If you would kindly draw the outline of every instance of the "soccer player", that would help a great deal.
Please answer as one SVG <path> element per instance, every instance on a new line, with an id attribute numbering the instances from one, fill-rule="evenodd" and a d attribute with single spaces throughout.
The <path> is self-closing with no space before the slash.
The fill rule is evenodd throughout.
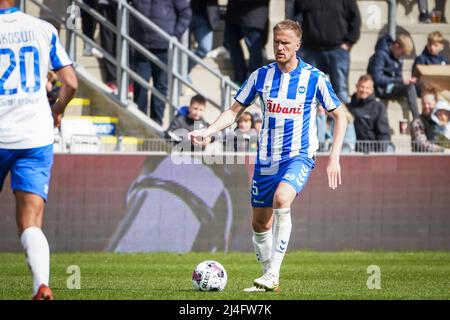
<path id="1" fill-rule="evenodd" d="M 47 199 L 53 156 L 54 126 L 59 126 L 65 107 L 75 93 L 77 86 L 77 79 L 70 60 L 59 41 L 56 29 L 48 23 L 24 13 L 14 6 L 14 0 L 0 0 L 0 189 L 3 185 L 6 175 L 10 172 L 11 187 L 16 198 L 16 218 L 20 240 L 24 248 L 28 265 L 33 277 L 33 300 L 52 300 L 53 295 L 49 285 L 50 259 L 49 246 L 46 238 L 41 229 L 43 218 L 44 204 Z M 49 68 L 55 71 L 62 84 L 56 103 L 50 108 L 47 98 L 46 90 L 47 76 Z"/>
<path id="2" fill-rule="evenodd" d="M 328 183 L 330 188 L 335 189 L 341 184 L 341 171 L 339 161 L 340 153 L 346 128 L 346 117 L 338 99 L 324 73 L 296 57 L 296 51 L 300 49 L 302 32 L 300 25 L 292 20 L 284 20 L 273 27 L 273 43 L 276 62 L 260 68 L 252 73 L 236 94 L 234 103 L 229 110 L 223 112 L 209 128 L 191 132 L 191 138 L 194 143 L 201 144 L 202 140 L 233 124 L 242 112 L 259 97 L 262 103 L 263 120 L 251 190 L 251 201 L 253 208 L 253 243 L 258 261 L 262 264 L 263 276 L 254 280 L 254 286 L 244 291 L 278 291 L 280 269 L 288 244 L 292 227 L 291 220 L 291 204 L 305 185 L 315 164 L 315 155 L 318 145 L 316 122 L 316 115 L 318 102 L 335 118 L 334 139 L 327 167 Z"/>

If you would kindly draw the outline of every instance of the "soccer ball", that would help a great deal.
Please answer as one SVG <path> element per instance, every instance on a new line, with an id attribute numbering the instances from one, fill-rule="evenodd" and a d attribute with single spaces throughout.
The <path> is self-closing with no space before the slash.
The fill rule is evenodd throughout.
<path id="1" fill-rule="evenodd" d="M 208 260 L 202 262 L 197 265 L 193 272 L 192 277 L 192 281 L 194 289 L 200 291 L 221 291 L 225 288 L 227 281 L 227 274 L 225 268 L 218 262 L 212 260 Z"/>

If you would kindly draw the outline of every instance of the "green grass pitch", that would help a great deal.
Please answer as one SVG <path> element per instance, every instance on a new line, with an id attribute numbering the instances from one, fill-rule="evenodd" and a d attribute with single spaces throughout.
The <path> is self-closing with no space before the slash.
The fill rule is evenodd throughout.
<path id="1" fill-rule="evenodd" d="M 241 299 L 245 300 L 256 299 L 431 299 L 450 299 L 450 252 L 386 252 L 382 251 L 360 252 L 322 252 L 298 251 L 287 253 L 282 269 L 281 292 L 246 293 L 241 290 L 251 285 L 253 279 L 260 275 L 260 267 L 251 253 L 190 253 L 186 254 L 164 253 L 137 254 L 95 253 L 56 253 L 51 255 L 51 286 L 57 299 L 222 299 Z M 20 253 L 0 253 L 0 299 L 31 299 L 31 276 L 26 266 L 24 255 Z M 216 260 L 224 265 L 228 273 L 228 282 L 224 292 L 196 292 L 192 289 L 191 274 L 197 263 L 208 259 Z M 67 280 L 69 276 L 66 269 L 71 265 L 78 265 L 81 271 L 81 289 L 67 289 Z M 381 271 L 381 289 L 367 289 L 367 280 L 369 276 L 366 269 L 371 265 L 378 265 Z"/>

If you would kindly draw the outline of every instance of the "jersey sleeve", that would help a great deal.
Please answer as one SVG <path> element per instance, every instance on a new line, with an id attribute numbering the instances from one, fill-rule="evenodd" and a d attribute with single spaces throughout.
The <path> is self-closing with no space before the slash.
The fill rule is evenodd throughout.
<path id="1" fill-rule="evenodd" d="M 325 74 L 320 73 L 318 77 L 317 86 L 316 97 L 319 102 L 325 109 L 328 112 L 332 111 L 338 107 L 341 103 L 333 89 Z"/>
<path id="2" fill-rule="evenodd" d="M 247 107 L 251 105 L 255 100 L 257 95 L 256 84 L 256 78 L 257 70 L 250 75 L 250 76 L 244 83 L 238 91 L 235 96 L 234 99 L 242 105 L 242 106 Z"/>
<path id="3" fill-rule="evenodd" d="M 50 46 L 50 62 L 49 66 L 51 70 L 57 70 L 63 67 L 73 64 L 67 53 L 62 45 L 61 45 L 56 29 L 53 28 L 50 35 L 51 39 Z"/>

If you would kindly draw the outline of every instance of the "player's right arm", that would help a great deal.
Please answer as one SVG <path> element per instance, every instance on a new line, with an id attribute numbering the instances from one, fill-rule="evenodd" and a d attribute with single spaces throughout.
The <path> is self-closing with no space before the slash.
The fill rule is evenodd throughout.
<path id="1" fill-rule="evenodd" d="M 239 102 L 235 101 L 233 105 L 229 109 L 225 111 L 217 118 L 213 124 L 206 129 L 193 131 L 190 134 L 191 139 L 194 144 L 202 145 L 204 139 L 206 139 L 217 133 L 230 126 L 239 118 L 240 114 L 244 111 L 245 107 L 241 104 Z"/>
<path id="2" fill-rule="evenodd" d="M 77 78 L 73 67 L 73 63 L 65 50 L 61 44 L 59 39 L 57 30 L 49 24 L 45 22 L 44 27 L 47 34 L 49 45 L 49 69 L 54 71 L 62 84 L 58 96 L 57 101 L 51 107 L 54 120 L 54 126 L 59 127 L 65 109 L 77 90 L 78 84 Z"/>
<path id="3" fill-rule="evenodd" d="M 77 77 L 73 68 L 70 64 L 61 68 L 56 71 L 58 78 L 62 84 L 56 103 L 52 106 L 52 110 L 54 121 L 54 126 L 59 127 L 61 122 L 62 116 L 67 105 L 73 97 L 77 89 L 78 85 Z"/>
<path id="4" fill-rule="evenodd" d="M 196 144 L 201 145 L 204 140 L 218 132 L 232 125 L 239 117 L 246 107 L 250 106 L 255 100 L 257 95 L 257 91 L 255 85 L 256 77 L 257 79 L 258 70 L 255 70 L 250 76 L 244 83 L 238 91 L 234 97 L 235 101 L 231 107 L 220 115 L 213 124 L 206 129 L 191 132 L 189 136 L 190 136 L 192 143 Z"/>

